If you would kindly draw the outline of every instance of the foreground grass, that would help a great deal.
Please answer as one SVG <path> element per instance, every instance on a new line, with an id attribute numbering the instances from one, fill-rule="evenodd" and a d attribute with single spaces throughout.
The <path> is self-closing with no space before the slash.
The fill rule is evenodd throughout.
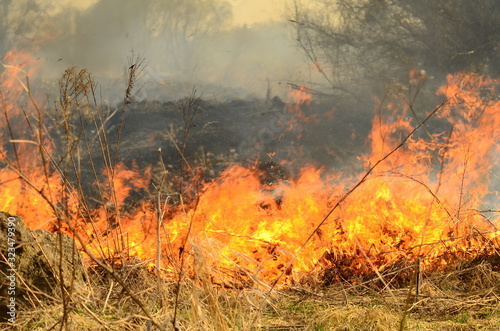
<path id="1" fill-rule="evenodd" d="M 404 326 L 404 330 L 500 330 L 500 274 L 490 262 L 484 261 L 466 270 L 457 269 L 443 273 L 432 273 L 423 277 L 418 298 L 414 298 L 407 307 L 408 287 L 379 288 L 375 279 L 348 285 L 339 283 L 328 286 L 312 283 L 275 290 L 270 295 L 263 289 L 252 288 L 238 289 L 224 288 L 213 284 L 208 274 L 201 273 L 193 277 L 184 277 L 181 282 L 160 281 L 140 263 L 127 265 L 119 270 L 121 276 L 148 309 L 152 317 L 168 330 L 400 330 L 405 308 L 409 308 Z M 121 287 L 114 282 L 108 275 L 97 268 L 89 268 L 87 286 L 76 288 L 71 295 L 71 302 L 65 307 L 68 312 L 66 326 L 61 329 L 74 330 L 157 330 Z M 26 304 L 18 311 L 17 330 L 60 330 L 63 316 L 63 301 L 59 298 L 47 298 L 40 295 L 39 301 L 30 305 Z M 176 314 L 175 309 L 177 286 L 180 286 Z M 10 330 L 13 326 L 3 325 L 1 330 Z M 175 313 L 177 329 L 171 323 Z"/>

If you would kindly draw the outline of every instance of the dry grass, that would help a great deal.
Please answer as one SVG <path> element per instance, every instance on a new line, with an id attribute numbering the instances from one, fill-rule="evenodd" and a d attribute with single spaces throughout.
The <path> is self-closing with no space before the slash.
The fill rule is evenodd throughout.
<path id="1" fill-rule="evenodd" d="M 176 286 L 180 286 L 178 303 L 177 322 L 178 330 L 398 330 L 405 305 L 407 288 L 392 289 L 396 301 L 385 292 L 375 290 L 364 284 L 318 286 L 314 289 L 296 286 L 274 291 L 271 297 L 258 288 L 232 289 L 218 287 L 211 282 L 209 270 L 199 256 L 197 274 L 190 277 L 184 277 L 180 283 L 162 279 L 160 292 L 156 276 L 139 261 L 131 261 L 115 271 L 147 308 L 153 318 L 167 330 L 173 330 L 172 320 L 174 309 Z M 457 270 L 442 273 L 434 272 L 422 281 L 420 297 L 411 307 L 405 326 L 406 330 L 496 330 L 500 325 L 500 285 L 500 275 L 487 261 L 463 271 Z M 67 330 L 156 330 L 123 288 L 104 270 L 97 266 L 88 266 L 88 287 L 77 289 L 72 295 L 68 308 Z M 41 299 L 41 305 L 23 306 L 19 312 L 17 326 L 19 330 L 40 330 L 59 329 L 63 302 L 58 297 L 47 300 Z M 11 329 L 10 325 L 1 330 Z"/>

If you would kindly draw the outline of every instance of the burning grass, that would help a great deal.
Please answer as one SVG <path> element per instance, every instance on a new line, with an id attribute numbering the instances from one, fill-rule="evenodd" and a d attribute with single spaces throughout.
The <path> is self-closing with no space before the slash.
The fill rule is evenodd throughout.
<path id="1" fill-rule="evenodd" d="M 156 168 L 126 167 L 119 157 L 121 134 L 135 79 L 141 68 L 142 58 L 131 58 L 129 80 L 121 109 L 105 109 L 96 101 L 96 86 L 87 70 L 67 69 L 60 83 L 60 97 L 53 112 L 44 111 L 29 86 L 28 72 L 21 64 L 11 63 L 2 74 L 3 127 L 0 153 L 1 209 L 22 216 L 30 226 L 68 234 L 76 241 L 88 265 L 86 285 L 65 296 L 40 299 L 36 304 L 23 302 L 16 324 L 23 329 L 99 329 L 288 330 L 346 330 L 441 329 L 457 330 L 498 325 L 498 272 L 497 185 L 493 179 L 498 168 L 500 107 L 495 88 L 498 82 L 479 75 L 449 75 L 447 85 L 438 90 L 444 101 L 420 119 L 411 102 L 399 105 L 388 97 L 379 103 L 369 140 L 371 153 L 359 158 L 366 170 L 352 176 L 311 166 L 294 169 L 290 165 L 271 162 L 251 166 L 231 165 L 212 181 L 203 176 L 203 167 L 186 157 L 189 135 L 200 104 L 195 95 L 178 105 L 184 127 L 170 129 L 165 136 L 171 141 L 180 157 L 179 173 L 173 174 L 159 150 Z M 294 94 L 297 102 L 287 105 L 288 122 L 277 121 L 274 127 L 286 131 L 319 121 L 299 110 L 302 104 L 311 102 L 311 94 L 303 88 Z M 409 91 L 419 90 L 424 78 L 411 73 Z M 117 113 L 120 119 L 113 140 L 106 125 Z M 148 197 L 130 206 L 130 193 L 140 191 L 149 193 Z M 426 126 L 437 117 L 443 130 L 430 130 Z M 93 193 L 89 195 L 84 174 L 90 175 Z"/>

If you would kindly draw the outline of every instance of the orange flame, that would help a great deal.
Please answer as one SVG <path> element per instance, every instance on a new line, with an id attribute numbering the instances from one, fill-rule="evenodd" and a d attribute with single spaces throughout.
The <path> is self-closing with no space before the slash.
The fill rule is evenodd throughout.
<path id="1" fill-rule="evenodd" d="M 10 162 L 11 167 L 0 168 L 0 210 L 7 211 L 25 218 L 27 225 L 34 228 L 45 227 L 53 221 L 54 215 L 46 199 L 41 197 L 40 192 L 51 199 L 55 193 L 52 188 L 60 187 L 61 183 L 56 175 L 45 173 L 41 165 L 40 148 L 50 151 L 50 145 L 45 141 L 40 141 L 40 137 L 26 119 L 33 120 L 37 115 L 34 106 L 36 97 L 30 92 L 27 78 L 35 73 L 38 67 L 38 63 L 29 53 L 18 50 L 11 50 L 4 56 L 2 65 L 4 69 L 0 77 L 0 95 L 1 99 L 0 134 L 2 141 L 0 145 L 0 161 Z"/>
<path id="2" fill-rule="evenodd" d="M 310 89 L 304 86 L 300 86 L 298 89 L 294 89 L 289 93 L 289 97 L 294 101 L 286 106 L 288 106 L 288 112 L 293 115 L 294 115 L 295 119 L 290 122 L 289 125 L 293 125 L 298 122 L 303 123 L 317 123 L 320 121 L 316 115 L 306 115 L 302 109 L 302 105 L 310 105 L 312 102 L 312 93 Z"/>

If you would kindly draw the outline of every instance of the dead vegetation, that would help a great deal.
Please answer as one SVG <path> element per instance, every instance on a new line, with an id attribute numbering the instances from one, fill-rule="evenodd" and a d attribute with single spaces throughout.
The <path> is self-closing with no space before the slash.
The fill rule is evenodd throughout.
<path id="1" fill-rule="evenodd" d="M 153 318 L 165 330 L 173 330 L 172 319 L 175 308 L 177 312 L 175 328 L 179 330 L 392 330 L 399 329 L 408 291 L 407 287 L 399 288 L 396 283 L 391 286 L 389 295 L 386 289 L 377 288 L 371 285 L 376 279 L 357 284 L 336 284 L 321 287 L 315 278 L 310 286 L 306 283 L 276 290 L 270 295 L 259 288 L 233 289 L 214 285 L 203 261 L 198 261 L 198 273 L 192 277 L 183 277 L 181 282 L 164 281 L 158 282 L 154 273 L 146 268 L 143 261 L 133 260 L 122 266 L 114 268 L 116 273 L 148 310 Z M 463 270 L 458 269 L 441 273 L 433 273 L 422 277 L 419 296 L 412 302 L 405 324 L 406 330 L 495 330 L 500 324 L 499 305 L 499 282 L 500 274 L 487 260 Z M 98 266 L 88 266 L 87 287 L 73 291 L 70 301 L 66 303 L 68 312 L 67 321 L 63 329 L 76 330 L 157 330 L 114 277 Z M 58 296 L 49 298 L 39 297 L 38 303 L 25 304 L 20 308 L 17 326 L 19 330 L 38 330 L 61 329 L 61 313 L 63 302 Z M 10 325 L 1 329 L 10 330 Z"/>

